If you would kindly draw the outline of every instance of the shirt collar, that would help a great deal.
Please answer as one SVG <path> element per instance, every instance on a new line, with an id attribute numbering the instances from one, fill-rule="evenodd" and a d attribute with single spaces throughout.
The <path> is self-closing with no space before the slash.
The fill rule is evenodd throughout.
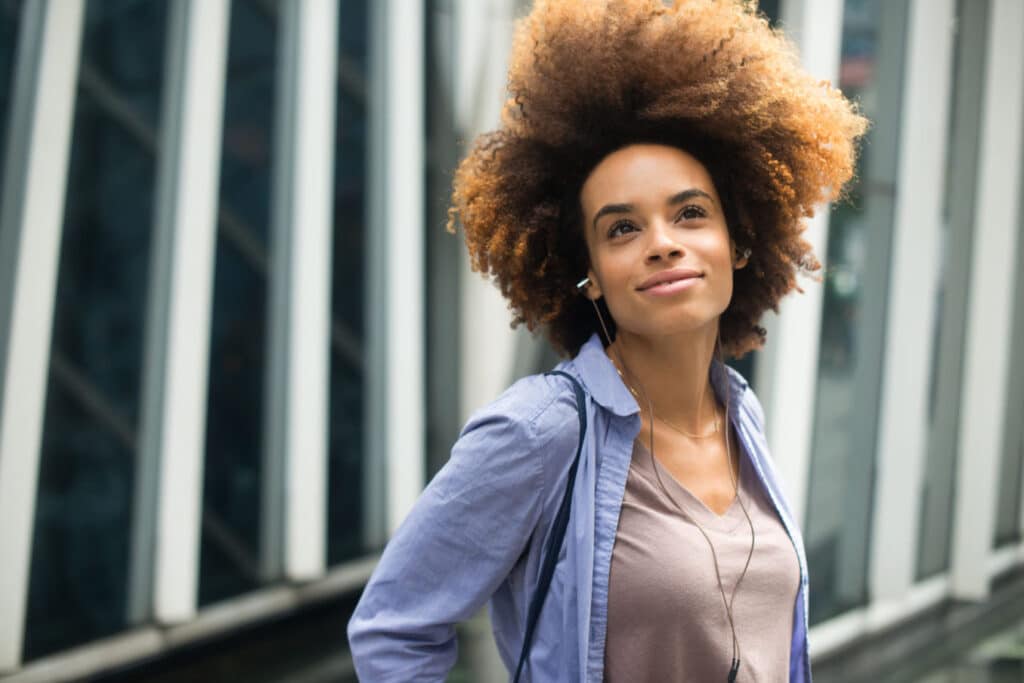
<path id="1" fill-rule="evenodd" d="M 639 406 L 619 376 L 617 370 L 607 355 L 599 335 L 595 332 L 584 344 L 573 361 L 582 382 L 592 397 L 598 404 L 619 416 L 629 416 L 639 412 Z"/>
<path id="2" fill-rule="evenodd" d="M 573 362 L 582 382 L 595 401 L 604 408 L 619 416 L 629 416 L 639 412 L 638 404 L 619 376 L 615 367 L 605 352 L 600 336 L 595 332 L 582 346 Z M 711 365 L 712 370 L 710 375 L 712 386 L 719 399 L 724 402 L 726 394 L 726 380 L 729 384 L 730 409 L 735 415 L 735 409 L 748 386 L 747 380 L 737 371 L 714 358 Z M 727 371 L 723 375 L 722 367 Z"/>
<path id="3" fill-rule="evenodd" d="M 741 373 L 718 360 L 718 358 L 712 358 L 710 378 L 712 386 L 719 400 L 724 404 L 727 398 L 729 399 L 729 411 L 734 416 L 739 416 L 738 408 L 748 387 L 748 383 Z M 726 372 L 723 373 L 723 367 Z"/>

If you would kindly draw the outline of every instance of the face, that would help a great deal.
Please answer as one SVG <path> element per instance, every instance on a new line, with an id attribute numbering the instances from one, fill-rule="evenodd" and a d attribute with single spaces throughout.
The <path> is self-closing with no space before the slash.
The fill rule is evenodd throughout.
<path id="1" fill-rule="evenodd" d="M 715 334 L 718 320 L 732 298 L 734 268 L 745 267 L 746 259 L 735 260 L 734 247 L 729 236 L 722 206 L 709 172 L 697 159 L 682 150 L 664 145 L 636 144 L 614 151 L 594 168 L 582 187 L 580 198 L 591 266 L 588 275 L 592 284 L 584 292 L 593 301 L 603 296 L 619 330 L 649 338 L 706 329 Z"/>

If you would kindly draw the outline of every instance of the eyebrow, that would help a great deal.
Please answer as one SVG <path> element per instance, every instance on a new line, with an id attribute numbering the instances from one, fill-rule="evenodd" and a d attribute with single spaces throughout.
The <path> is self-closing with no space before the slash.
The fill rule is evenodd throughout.
<path id="1" fill-rule="evenodd" d="M 673 195 L 667 200 L 666 205 L 672 206 L 697 197 L 704 198 L 714 203 L 713 198 L 706 192 L 700 189 L 695 188 L 691 188 L 677 193 Z M 606 215 L 631 213 L 635 207 L 631 204 L 607 204 L 597 211 L 593 219 L 593 228 L 596 232 L 598 220 Z"/>

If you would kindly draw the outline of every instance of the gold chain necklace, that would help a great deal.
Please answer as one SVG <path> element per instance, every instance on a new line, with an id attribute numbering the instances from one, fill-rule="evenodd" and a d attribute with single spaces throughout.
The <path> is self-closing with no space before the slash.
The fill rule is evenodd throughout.
<path id="1" fill-rule="evenodd" d="M 714 429 L 706 434 L 700 435 L 692 434 L 683 430 L 659 415 L 651 413 L 655 418 L 661 421 L 676 431 L 686 436 L 696 439 L 703 439 L 715 436 L 720 432 L 720 421 L 716 410 Z"/>
<path id="2" fill-rule="evenodd" d="M 718 434 L 720 430 L 720 420 L 716 409 L 715 413 L 714 429 L 706 434 L 694 434 L 682 429 L 666 419 L 655 413 L 650 409 L 653 418 L 662 422 L 679 433 L 694 439 L 704 439 L 712 437 Z M 612 363 L 623 382 L 638 402 L 640 399 L 639 394 L 626 379 L 616 363 Z"/>

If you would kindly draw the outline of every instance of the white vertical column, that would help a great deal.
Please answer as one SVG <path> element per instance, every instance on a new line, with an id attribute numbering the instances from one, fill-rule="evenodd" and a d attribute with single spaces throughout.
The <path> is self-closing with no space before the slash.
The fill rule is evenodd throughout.
<path id="1" fill-rule="evenodd" d="M 514 0 L 459 0 L 454 5 L 456 27 L 454 97 L 456 122 L 461 136 L 471 142 L 479 134 L 497 127 L 500 123 L 500 114 L 506 98 L 508 56 L 511 49 L 515 8 Z M 471 271 L 467 252 L 464 247 L 459 252 L 462 267 L 460 301 L 461 333 L 460 406 L 461 419 L 466 419 L 475 410 L 492 400 L 505 389 L 512 378 L 517 349 L 530 344 L 532 337 L 523 326 L 516 330 L 510 329 L 511 315 L 499 290 L 489 279 Z"/>
<path id="2" fill-rule="evenodd" d="M 389 445 L 388 450 L 388 530 L 394 531 L 410 509 L 425 484 L 424 407 L 424 244 L 425 123 L 423 3 L 419 0 L 393 0 L 387 3 L 386 76 L 387 104 L 383 113 L 387 128 L 387 180 L 384 191 L 387 203 L 385 230 L 388 236 L 387 310 L 389 331 L 385 343 L 388 349 L 388 383 L 387 388 Z"/>
<path id="3" fill-rule="evenodd" d="M 928 391 L 934 320 L 937 312 L 934 304 L 938 272 L 953 51 L 954 0 L 914 0 L 910 6 L 900 142 L 895 218 L 884 353 L 875 486 L 875 510 L 872 527 L 870 561 L 870 585 L 873 598 L 884 599 L 904 596 L 914 582 L 921 506 L 921 481 L 928 431 Z"/>
<path id="4" fill-rule="evenodd" d="M 425 140 L 423 3 L 418 0 L 384 0 L 372 4 L 372 38 L 369 161 L 369 268 L 366 304 L 368 317 L 367 368 L 368 409 L 366 423 L 368 452 L 364 490 L 366 499 L 364 527 L 366 543 L 381 544 L 398 526 L 423 488 L 425 476 L 424 353 L 424 221 Z"/>
<path id="5" fill-rule="evenodd" d="M 1015 296 L 1016 314 L 1015 321 L 1016 327 L 1011 348 L 1020 348 L 1024 343 L 1024 273 L 1017 271 L 1017 284 Z M 1009 457 L 1013 457 L 1014 447 L 1020 450 L 1016 451 L 1024 457 L 1024 422 L 1018 419 L 1007 430 L 1007 446 L 1004 452 Z M 1024 367 L 1018 365 L 1015 372 L 1017 377 L 1015 391 L 1009 394 L 1009 406 L 1024 404 Z M 1018 207 L 1017 264 L 1024 263 L 1024 201 Z M 1024 504 L 1018 505 L 1018 529 L 1024 539 Z M 1022 467 L 1019 479 L 1016 483 L 1022 504 L 1024 502 L 1024 467 Z M 1022 169 L 1020 190 L 1018 196 L 1024 197 L 1024 169 Z M 1018 543 L 1018 556 L 1024 559 L 1024 541 Z M 1024 145 L 1021 146 L 1022 162 L 1024 165 Z M 1024 128 L 1024 117 L 1020 123 Z M 1010 415 L 1007 419 L 1012 420 Z"/>
<path id="6" fill-rule="evenodd" d="M 150 581 L 150 616 L 165 624 L 193 618 L 197 602 L 203 463 L 205 439 L 209 342 L 222 126 L 223 95 L 229 12 L 229 0 L 181 0 L 171 4 L 158 173 L 143 398 L 133 564 L 133 610 L 141 610 L 138 596 Z"/>
<path id="7" fill-rule="evenodd" d="M 1017 453 L 1024 457 L 1024 422 L 1018 419 L 1014 420 L 1011 412 L 1007 417 L 1008 421 L 1005 438 L 1004 457 L 1013 458 Z M 1020 270 L 1016 273 L 1017 283 L 1014 299 L 1016 308 L 1015 321 L 1016 328 L 1011 338 L 1013 342 L 1011 348 L 1016 349 L 1024 345 L 1024 274 Z M 1024 367 L 1017 365 L 1016 369 L 1010 373 L 1010 382 L 1015 382 L 1008 390 L 1008 403 L 1010 407 L 1024 405 Z M 1018 206 L 1017 260 L 1018 264 L 1024 263 L 1024 202 Z M 1024 503 L 1018 506 L 1017 526 L 1020 538 L 1024 537 Z M 1016 484 L 1018 496 L 1024 497 L 1024 468 L 1023 466 Z M 1024 561 L 1024 542 L 1018 541 L 1018 557 Z M 1021 189 L 1018 196 L 1024 196 L 1024 169 L 1021 173 Z M 1020 124 L 1024 127 L 1024 119 Z M 1024 164 L 1024 155 L 1021 162 Z"/>
<path id="8" fill-rule="evenodd" d="M 992 0 L 988 35 L 974 237 L 968 303 L 957 466 L 957 485 L 954 505 L 951 583 L 953 596 L 962 599 L 982 599 L 989 594 L 988 563 L 981 560 L 990 554 L 995 525 L 997 480 L 1000 467 L 1001 446 L 1006 420 L 1021 418 L 1007 402 L 1013 300 L 1007 293 L 1008 276 L 1020 266 L 1013 261 L 1017 251 L 1022 122 L 1024 111 L 1024 85 L 1020 76 L 1024 57 L 1024 4 L 1017 0 Z"/>
<path id="9" fill-rule="evenodd" d="M 803 523 L 810 467 L 823 295 L 823 284 L 805 283 L 805 294 L 794 293 L 784 299 L 778 316 L 768 312 L 765 322 L 769 335 L 768 345 L 775 347 L 768 357 L 771 367 L 759 370 L 759 380 L 768 388 L 761 397 L 766 413 L 766 434 L 777 467 L 788 488 L 786 492 L 796 523 Z M 799 46 L 802 64 L 809 72 L 822 79 L 834 82 L 838 79 L 841 44 L 843 0 L 785 0 L 782 9 L 782 27 Z M 808 223 L 805 235 L 824 265 L 828 228 L 829 206 L 822 206 Z"/>
<path id="10" fill-rule="evenodd" d="M 264 572 L 272 577 L 282 573 L 291 580 L 308 580 L 322 575 L 326 567 L 329 363 L 333 187 L 338 7 L 338 0 L 306 0 L 283 3 L 277 113 L 272 284 L 270 319 L 271 336 L 267 457 L 264 478 Z"/>
<path id="11" fill-rule="evenodd" d="M 25 5 L 19 41 L 9 129 L 7 154 L 0 206 L 0 413 L 0 546 L 4 555 L 0 565 L 0 672 L 19 667 L 22 651 L 41 443 L 63 214 L 84 6 L 83 0 L 46 0 Z"/>

